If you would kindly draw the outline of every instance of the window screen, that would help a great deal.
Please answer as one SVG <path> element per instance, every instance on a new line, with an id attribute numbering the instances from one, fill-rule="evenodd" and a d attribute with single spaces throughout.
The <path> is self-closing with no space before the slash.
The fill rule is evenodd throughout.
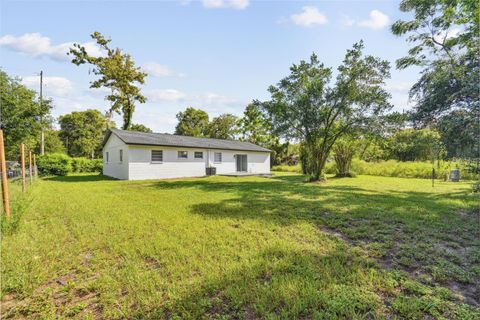
<path id="1" fill-rule="evenodd" d="M 203 152 L 195 152 L 194 154 L 194 158 L 199 159 L 203 159 Z"/>
<path id="2" fill-rule="evenodd" d="M 152 150 L 151 153 L 151 162 L 163 162 L 163 151 L 161 150 Z"/>
<path id="3" fill-rule="evenodd" d="M 106 152 L 106 161 L 108 164 L 109 160 L 109 152 Z"/>
<path id="4" fill-rule="evenodd" d="M 184 158 L 184 159 L 188 158 L 188 152 L 186 151 L 178 151 L 178 158 Z"/>
<path id="5" fill-rule="evenodd" d="M 222 153 L 219 153 L 215 152 L 214 155 L 214 162 L 217 163 L 221 163 L 222 161 Z"/>
<path id="6" fill-rule="evenodd" d="M 122 162 L 123 162 L 123 151 L 121 148 L 119 151 L 119 161 Z"/>

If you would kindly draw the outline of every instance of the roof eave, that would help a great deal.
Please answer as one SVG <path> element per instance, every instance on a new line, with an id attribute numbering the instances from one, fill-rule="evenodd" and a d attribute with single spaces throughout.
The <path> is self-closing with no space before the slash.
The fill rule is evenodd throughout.
<path id="1" fill-rule="evenodd" d="M 144 146 L 161 146 L 165 147 L 190 148 L 207 149 L 224 150 L 241 151 L 262 152 L 273 152 L 269 149 L 261 150 L 243 149 L 235 148 L 230 148 L 210 147 L 188 146 L 182 145 L 178 145 L 158 144 L 148 144 L 142 143 L 126 142 L 122 140 L 125 144 L 129 145 Z"/>

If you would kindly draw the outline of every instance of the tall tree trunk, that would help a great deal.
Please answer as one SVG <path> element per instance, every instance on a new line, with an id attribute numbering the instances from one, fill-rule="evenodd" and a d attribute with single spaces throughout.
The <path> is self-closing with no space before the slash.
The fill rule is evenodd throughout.
<path id="1" fill-rule="evenodd" d="M 130 101 L 128 98 L 127 103 L 127 104 L 126 104 L 123 109 L 123 119 L 124 121 L 122 129 L 124 130 L 128 130 L 131 124 L 131 120 L 132 120 L 134 106 Z"/>

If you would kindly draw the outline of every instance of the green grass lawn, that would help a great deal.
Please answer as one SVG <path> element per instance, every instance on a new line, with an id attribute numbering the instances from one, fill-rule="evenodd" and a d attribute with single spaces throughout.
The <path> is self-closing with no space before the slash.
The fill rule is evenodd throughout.
<path id="1" fill-rule="evenodd" d="M 94 175 L 70 176 L 38 180 L 25 196 L 18 194 L 18 186 L 13 186 L 15 217 L 9 227 L 2 221 L 2 315 L 6 318 L 44 318 L 233 319 L 328 319 L 417 318 L 480 319 L 480 222 L 478 195 L 472 193 L 470 184 L 438 182 L 433 189 L 429 180 L 362 176 L 344 179 L 330 179 L 326 183 L 306 184 L 300 175 L 278 174 L 271 178 L 241 177 L 216 177 L 162 181 L 117 181 Z"/>

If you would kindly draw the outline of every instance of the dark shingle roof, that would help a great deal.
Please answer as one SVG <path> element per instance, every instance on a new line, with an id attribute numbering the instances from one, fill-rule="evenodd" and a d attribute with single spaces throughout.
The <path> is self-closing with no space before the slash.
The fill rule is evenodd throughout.
<path id="1" fill-rule="evenodd" d="M 251 151 L 270 152 L 270 150 L 251 143 L 231 140 L 204 138 L 176 135 L 161 133 L 147 133 L 114 129 L 109 129 L 105 137 L 103 145 L 105 144 L 112 133 L 122 140 L 125 144 L 134 145 L 167 146 L 186 147 L 198 148 L 234 150 L 245 151 Z"/>

